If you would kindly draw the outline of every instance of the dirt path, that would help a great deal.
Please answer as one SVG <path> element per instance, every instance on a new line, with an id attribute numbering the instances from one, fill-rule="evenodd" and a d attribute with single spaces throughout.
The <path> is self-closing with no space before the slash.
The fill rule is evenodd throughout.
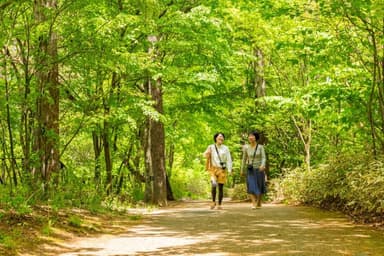
<path id="1" fill-rule="evenodd" d="M 258 255 L 325 255 L 329 256 L 338 255 L 350 255 L 359 256 L 384 255 L 384 232 L 364 227 L 352 225 L 344 216 L 337 213 L 331 213 L 308 207 L 296 207 L 268 204 L 257 210 L 251 210 L 248 203 L 239 203 L 225 202 L 225 210 L 208 210 L 208 202 L 194 202 L 181 203 L 167 209 L 155 210 L 146 214 L 150 215 L 141 224 L 129 228 L 125 233 L 118 235 L 107 235 L 95 238 L 88 238 L 65 245 L 67 252 L 59 255 L 63 256 L 86 255 L 112 255 L 116 256 L 129 255 Z"/>

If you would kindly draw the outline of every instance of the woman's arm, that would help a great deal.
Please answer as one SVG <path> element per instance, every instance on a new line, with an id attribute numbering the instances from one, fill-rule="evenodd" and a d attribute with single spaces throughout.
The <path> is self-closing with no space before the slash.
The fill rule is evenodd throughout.
<path id="1" fill-rule="evenodd" d="M 266 159 L 265 150 L 263 145 L 260 145 L 261 159 L 261 161 L 260 170 L 264 171 L 265 169 L 266 163 Z"/>
<path id="2" fill-rule="evenodd" d="M 205 169 L 208 171 L 211 167 L 211 150 L 209 145 L 208 147 L 204 153 L 203 154 L 203 155 L 206 159 Z"/>
<path id="3" fill-rule="evenodd" d="M 206 150 L 203 154 L 203 156 L 207 158 L 208 157 L 210 157 L 211 153 L 211 148 L 209 145 Z"/>

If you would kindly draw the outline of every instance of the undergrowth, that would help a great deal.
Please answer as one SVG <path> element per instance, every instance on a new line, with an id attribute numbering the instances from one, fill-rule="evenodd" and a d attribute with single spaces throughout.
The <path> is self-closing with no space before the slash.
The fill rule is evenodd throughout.
<path id="1" fill-rule="evenodd" d="M 309 204 L 328 209 L 340 210 L 346 213 L 358 222 L 384 224 L 384 159 L 371 159 L 353 156 L 354 157 L 340 157 L 331 160 L 326 164 L 308 170 L 303 168 L 298 168 L 291 170 L 285 172 L 275 186 L 276 191 L 287 203 L 302 204 Z"/>

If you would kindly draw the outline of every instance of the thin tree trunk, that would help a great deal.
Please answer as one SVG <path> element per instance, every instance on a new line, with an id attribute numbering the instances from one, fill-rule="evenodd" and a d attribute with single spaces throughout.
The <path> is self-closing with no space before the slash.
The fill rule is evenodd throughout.
<path id="1" fill-rule="evenodd" d="M 5 80 L 4 78 L 5 84 L 5 95 L 6 103 L 7 123 L 9 142 L 10 152 L 10 156 L 9 158 L 10 162 L 10 166 L 14 185 L 17 186 L 18 184 L 17 176 L 16 171 L 16 162 L 14 150 L 14 142 L 13 137 L 11 120 L 10 111 L 10 106 L 9 100 L 10 102 L 9 95 L 10 95 L 8 82 L 7 73 L 7 68 L 6 61 L 4 61 L 4 72 Z M 6 144 L 5 141 L 2 143 Z"/>
<path id="2" fill-rule="evenodd" d="M 106 188 L 108 195 L 112 190 L 112 162 L 110 148 L 110 144 L 109 127 L 109 123 L 108 121 L 104 121 L 104 129 L 102 137 L 103 141 L 104 154 L 106 169 Z"/>
<path id="3" fill-rule="evenodd" d="M 372 26 L 371 22 L 362 16 L 356 16 L 364 23 L 364 27 L 360 26 L 349 16 L 347 11 L 345 11 L 346 16 L 351 23 L 358 28 L 369 34 L 369 42 L 372 43 L 373 66 L 372 77 L 372 86 L 371 90 L 367 104 L 368 113 L 368 117 L 370 125 L 370 129 L 372 140 L 372 155 L 377 156 L 378 152 L 377 140 L 381 145 L 381 151 L 384 152 L 384 139 L 382 135 L 384 131 L 384 78 L 382 78 L 384 70 L 384 59 L 382 56 L 381 63 L 379 58 L 378 49 L 375 31 L 378 31 L 379 35 L 378 37 L 382 36 L 382 31 L 376 29 L 378 28 Z M 375 105 L 376 87 L 378 88 L 378 106 Z M 379 121 L 375 115 L 377 106 L 378 107 L 380 116 Z M 381 133 L 376 132 L 376 128 L 382 131 Z M 382 48 L 384 53 L 383 45 L 381 44 L 381 50 Z"/>
<path id="4" fill-rule="evenodd" d="M 383 82 L 380 86 L 380 82 L 382 82 L 382 77 L 381 79 L 382 73 L 380 59 L 378 55 L 378 53 L 377 42 L 375 33 L 372 29 L 370 32 L 373 50 L 373 59 L 374 63 L 372 78 L 372 82 L 374 87 L 377 86 L 378 90 L 378 103 L 380 119 L 380 124 L 378 128 L 382 132 L 378 134 L 376 135 L 383 134 L 384 134 L 384 84 Z M 381 136 L 377 136 L 381 144 L 381 148 L 380 151 L 384 153 L 384 138 Z M 384 56 L 382 60 L 384 64 Z"/>
<path id="5" fill-rule="evenodd" d="M 136 183 L 137 182 L 145 182 L 145 176 L 142 175 L 139 171 L 139 164 L 140 158 L 139 154 L 136 154 L 136 159 L 134 159 L 133 164 L 132 166 L 131 162 L 132 152 L 135 145 L 133 139 L 132 139 L 130 148 L 122 162 L 122 166 L 123 164 L 133 176 Z"/>
<path id="6" fill-rule="evenodd" d="M 176 200 L 175 199 L 173 194 L 172 189 L 170 182 L 169 176 L 167 174 L 166 177 L 166 188 L 167 200 L 172 201 Z"/>
<path id="7" fill-rule="evenodd" d="M 93 141 L 94 155 L 95 166 L 94 169 L 94 181 L 97 189 L 98 188 L 99 188 L 101 184 L 101 166 L 100 159 L 102 148 L 102 144 L 101 140 L 96 131 L 93 131 L 92 134 Z"/>
<path id="8" fill-rule="evenodd" d="M 264 63 L 264 57 L 263 53 L 260 48 L 255 48 L 254 50 L 254 54 L 258 61 L 254 61 L 253 65 L 254 73 L 254 86 L 255 94 L 256 98 L 260 98 L 265 96 L 266 94 L 266 83 L 264 75 L 264 68 L 265 70 Z"/>
<path id="9" fill-rule="evenodd" d="M 151 126 L 150 118 L 148 117 L 146 122 L 146 126 L 143 133 L 144 141 L 143 146 L 144 144 L 144 150 L 145 158 L 144 156 L 145 162 L 145 190 L 144 201 L 147 202 L 151 202 L 152 200 L 153 191 L 152 180 L 153 175 L 152 172 L 152 168 L 151 147 L 151 141 L 152 137 L 150 135 L 151 129 L 150 124 Z"/>
<path id="10" fill-rule="evenodd" d="M 7 181 L 7 176 L 10 180 L 9 182 L 10 186 L 9 187 L 10 191 L 10 195 L 13 195 L 13 189 L 12 176 L 7 165 L 6 157 L 1 158 L 2 162 L 2 167 L 1 165 L 2 173 L 2 177 L 4 177 L 4 182 L 2 178 L 2 182 L 6 183 Z M 6 156 L 8 155 L 5 142 L 6 141 L 6 137 L 5 133 L 6 133 L 5 129 L 2 128 L 2 126 L 0 126 L 1 130 L 1 135 L 0 140 L 3 153 L 4 156 Z M 6 176 L 5 174 L 6 172 Z"/>
<path id="11" fill-rule="evenodd" d="M 297 130 L 304 147 L 304 159 L 306 166 L 307 170 L 310 170 L 311 166 L 311 150 L 310 152 L 311 146 L 311 142 L 312 138 L 311 131 L 312 127 L 311 126 L 311 120 L 303 121 L 303 128 L 301 129 L 298 124 L 294 116 L 292 116 L 292 119 L 295 126 Z"/>
<path id="12" fill-rule="evenodd" d="M 117 174 L 118 180 L 116 189 L 116 193 L 118 196 L 121 192 L 123 187 L 124 181 L 124 175 L 123 168 L 122 168 L 124 164 L 124 161 L 123 161 L 120 166 L 118 170 L 118 176 Z"/>
<path id="13" fill-rule="evenodd" d="M 168 165 L 168 173 L 170 177 L 171 177 L 174 160 L 175 148 L 175 146 L 172 142 L 169 147 L 168 154 L 167 153 Z"/>
<path id="14" fill-rule="evenodd" d="M 171 143 L 170 147 L 169 145 L 168 155 L 167 153 L 168 165 L 168 170 L 166 176 L 166 180 L 167 196 L 167 200 L 171 201 L 175 200 L 173 194 L 171 185 L 170 180 L 172 176 L 172 171 L 174 159 L 174 155 L 175 151 L 174 152 L 175 147 L 173 143 Z"/>
<path id="15" fill-rule="evenodd" d="M 26 34 L 27 37 L 25 43 L 25 47 L 21 40 L 17 38 L 17 43 L 20 54 L 20 57 L 22 61 L 24 74 L 23 81 L 20 75 L 20 84 L 24 84 L 22 86 L 24 94 L 22 101 L 22 110 L 20 122 L 20 130 L 19 134 L 21 146 L 23 151 L 23 159 L 22 163 L 24 172 L 27 177 L 27 182 L 31 185 L 33 184 L 30 178 L 32 171 L 31 153 L 34 146 L 33 136 L 34 130 L 35 120 L 35 116 L 30 105 L 29 100 L 31 93 L 31 82 L 33 75 L 30 71 L 30 51 L 31 47 L 30 45 L 31 41 L 30 36 L 30 28 L 28 25 L 26 28 L 27 31 Z M 19 73 L 15 64 L 14 66 L 13 64 L 16 75 Z"/>
<path id="16" fill-rule="evenodd" d="M 367 105 L 368 112 L 368 116 L 370 127 L 372 142 L 372 152 L 375 157 L 377 155 L 376 142 L 376 141 L 375 123 L 372 109 L 374 102 L 373 104 L 374 99 L 375 85 L 373 82 L 369 98 Z"/>
<path id="17" fill-rule="evenodd" d="M 145 125 L 143 129 L 142 136 L 142 142 L 144 153 L 145 175 L 145 188 L 144 201 L 148 203 L 152 202 L 153 188 L 152 184 L 153 178 L 152 165 L 151 144 L 152 146 L 151 128 L 151 124 L 150 117 L 147 117 L 145 121 Z M 149 75 L 147 75 L 147 78 L 144 84 L 144 89 L 145 93 L 149 96 L 150 95 L 151 87 L 151 81 Z"/>

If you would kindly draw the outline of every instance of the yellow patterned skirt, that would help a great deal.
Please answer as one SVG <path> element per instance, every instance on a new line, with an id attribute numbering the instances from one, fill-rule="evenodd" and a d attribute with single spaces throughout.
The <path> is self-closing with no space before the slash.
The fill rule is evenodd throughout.
<path id="1" fill-rule="evenodd" d="M 223 170 L 222 168 L 218 167 L 211 167 L 208 172 L 209 172 L 211 176 L 211 180 L 213 179 L 215 181 L 220 184 L 225 184 L 227 179 L 227 170 Z"/>

